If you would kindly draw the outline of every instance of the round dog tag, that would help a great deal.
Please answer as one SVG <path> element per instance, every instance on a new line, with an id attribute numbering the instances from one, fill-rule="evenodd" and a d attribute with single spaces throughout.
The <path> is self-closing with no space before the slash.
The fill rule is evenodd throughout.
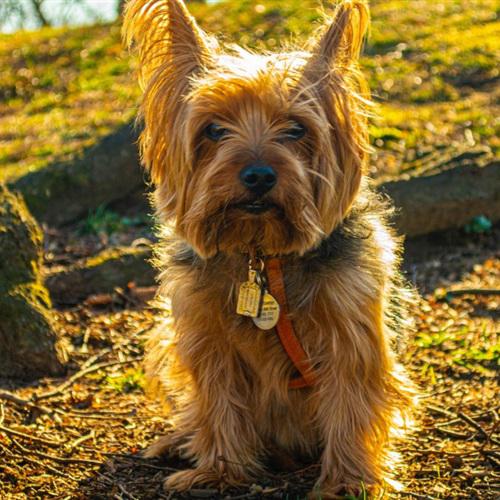
<path id="1" fill-rule="evenodd" d="M 278 303 L 274 297 L 266 291 L 263 296 L 262 301 L 262 305 L 260 313 L 258 317 L 253 317 L 252 319 L 255 325 L 260 329 L 265 330 L 273 329 L 278 322 L 280 313 L 280 307 Z"/>

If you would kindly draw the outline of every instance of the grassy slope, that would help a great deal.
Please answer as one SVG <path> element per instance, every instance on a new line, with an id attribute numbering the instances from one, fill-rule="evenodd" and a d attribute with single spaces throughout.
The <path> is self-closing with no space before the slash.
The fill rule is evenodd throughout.
<path id="1" fill-rule="evenodd" d="M 433 148 L 451 144 L 487 144 L 498 152 L 499 138 L 498 73 L 496 62 L 500 49 L 500 23 L 497 19 L 494 0 L 475 0 L 473 10 L 468 0 L 372 0 L 373 27 L 363 62 L 378 102 L 381 118 L 373 122 L 372 133 L 378 152 L 374 159 L 374 173 L 398 173 L 407 162 Z M 138 89 L 129 72 L 130 62 L 120 43 L 119 27 L 113 25 L 70 29 L 44 29 L 39 31 L 0 36 L 0 179 L 11 179 L 59 160 L 67 159 L 133 116 L 136 108 Z M 246 45 L 276 49 L 282 40 L 299 39 L 311 32 L 319 18 L 316 0 L 270 0 L 261 3 L 231 0 L 217 5 L 192 4 L 191 9 L 206 30 Z"/>

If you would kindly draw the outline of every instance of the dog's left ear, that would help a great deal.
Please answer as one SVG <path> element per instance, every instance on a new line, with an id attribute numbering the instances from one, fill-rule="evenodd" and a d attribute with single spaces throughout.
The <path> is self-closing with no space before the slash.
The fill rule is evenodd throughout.
<path id="1" fill-rule="evenodd" d="M 331 125 L 328 134 L 331 144 L 335 151 L 336 161 L 332 162 L 328 156 L 323 155 L 317 158 L 317 170 L 329 179 L 335 188 L 333 193 L 323 187 L 318 190 L 318 207 L 323 219 L 324 232 L 328 235 L 347 213 L 359 189 L 369 146 L 366 122 L 366 114 L 363 108 L 368 104 L 368 92 L 364 78 L 357 68 L 364 37 L 369 23 L 369 13 L 367 5 L 364 0 L 340 0 L 335 12 L 318 36 L 311 41 L 310 56 L 303 70 L 301 88 L 313 88 L 321 98 L 326 115 Z"/>
<path id="2" fill-rule="evenodd" d="M 358 61 L 366 31 L 369 24 L 369 11 L 365 0 L 341 0 L 334 13 L 318 36 L 311 40 L 310 52 L 311 56 L 304 70 L 304 75 L 309 81 L 314 82 L 327 80 L 330 72 L 336 68 L 345 69 Z"/>

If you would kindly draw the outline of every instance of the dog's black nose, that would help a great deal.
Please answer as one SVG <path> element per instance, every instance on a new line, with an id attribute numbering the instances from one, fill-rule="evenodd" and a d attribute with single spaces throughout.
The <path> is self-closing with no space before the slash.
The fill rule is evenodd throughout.
<path id="1" fill-rule="evenodd" d="M 262 196 L 273 188 L 277 181 L 277 175 L 275 171 L 271 166 L 263 165 L 249 165 L 242 169 L 239 176 L 242 183 L 247 189 L 258 196 Z"/>

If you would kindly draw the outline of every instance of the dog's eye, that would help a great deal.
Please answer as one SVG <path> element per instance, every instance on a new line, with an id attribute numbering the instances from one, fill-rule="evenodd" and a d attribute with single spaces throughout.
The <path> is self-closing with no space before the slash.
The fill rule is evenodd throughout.
<path id="1" fill-rule="evenodd" d="M 298 122 L 293 122 L 293 125 L 289 128 L 284 131 L 284 138 L 288 140 L 292 140 L 295 141 L 299 140 L 304 137 L 305 133 L 306 135 L 307 130 L 305 126 Z"/>
<path id="2" fill-rule="evenodd" d="M 220 140 L 223 136 L 227 134 L 228 130 L 225 128 L 215 123 L 210 123 L 204 130 L 204 135 L 209 139 L 216 142 Z"/>

